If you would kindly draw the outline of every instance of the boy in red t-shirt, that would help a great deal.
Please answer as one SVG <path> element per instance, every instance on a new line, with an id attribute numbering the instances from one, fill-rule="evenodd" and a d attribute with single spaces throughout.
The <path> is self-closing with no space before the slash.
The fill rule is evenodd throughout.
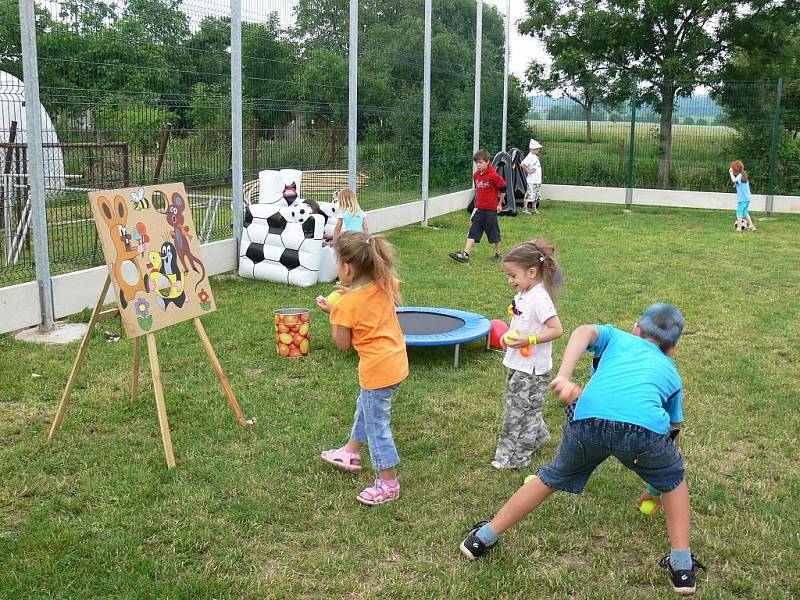
<path id="1" fill-rule="evenodd" d="M 501 235 L 497 216 L 502 207 L 506 192 L 506 182 L 489 163 L 489 154 L 484 148 L 475 152 L 474 159 L 477 169 L 473 176 L 476 193 L 475 206 L 471 218 L 471 223 L 464 251 L 450 253 L 449 256 L 455 260 L 464 263 L 468 263 L 471 250 L 475 243 L 479 243 L 482 236 L 485 232 L 489 242 L 495 244 L 495 254 L 491 261 L 498 262 L 502 259 L 500 252 L 501 244 Z"/>

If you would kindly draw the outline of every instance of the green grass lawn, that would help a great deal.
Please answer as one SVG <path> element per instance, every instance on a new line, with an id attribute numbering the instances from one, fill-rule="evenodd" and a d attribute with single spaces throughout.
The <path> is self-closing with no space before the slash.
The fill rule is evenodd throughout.
<path id="1" fill-rule="evenodd" d="M 5 598 L 543 598 L 669 598 L 674 596 L 656 562 L 669 550 L 663 515 L 642 516 L 634 506 L 643 484 L 612 460 L 597 471 L 583 496 L 554 495 L 536 513 L 512 530 L 486 559 L 469 564 L 456 547 L 474 521 L 490 517 L 530 471 L 497 473 L 489 467 L 502 417 L 503 357 L 475 342 L 462 349 L 461 368 L 453 369 L 451 348 L 410 349 L 411 375 L 395 396 L 393 427 L 401 458 L 402 499 L 373 509 L 354 500 L 371 476 L 341 473 L 318 460 L 319 451 L 342 444 L 349 431 L 357 392 L 356 355 L 335 350 L 325 315 L 315 308 L 312 318 L 313 353 L 303 360 L 280 359 L 275 352 L 271 312 L 279 307 L 308 306 L 331 286 L 304 289 L 223 276 L 212 282 L 220 309 L 203 320 L 246 416 L 258 418 L 257 426 L 245 430 L 236 423 L 190 323 L 156 334 L 178 468 L 166 470 L 149 376 L 145 372 L 138 404 L 128 404 L 132 342 L 105 343 L 102 329 L 122 330 L 116 319 L 98 326 L 59 438 L 48 444 L 47 431 L 78 347 L 43 347 L 0 336 L 0 597 Z M 544 234 L 557 245 L 567 284 L 557 304 L 567 333 L 584 322 L 611 322 L 628 330 L 646 305 L 659 300 L 681 306 L 688 324 L 675 358 L 684 379 L 686 424 L 683 446 L 693 504 L 693 549 L 709 569 L 699 577 L 698 598 L 792 598 L 800 596 L 800 525 L 798 459 L 800 377 L 794 341 L 800 337 L 800 271 L 797 266 L 797 216 L 759 222 L 755 234 L 734 234 L 733 212 L 640 208 L 627 215 L 618 206 L 547 202 L 541 215 L 501 221 L 506 244 Z M 446 252 L 461 248 L 467 229 L 466 211 L 433 220 L 434 228 L 406 227 L 387 234 L 398 250 L 405 303 L 467 309 L 502 319 L 513 292 L 484 242 L 468 266 L 450 261 Z M 538 466 L 552 459 L 562 427 L 563 407 L 551 396 L 544 414 L 555 440 L 534 459 Z M 585 380 L 589 368 L 585 359 L 576 378 Z M 554 345 L 557 364 L 566 336 Z"/>

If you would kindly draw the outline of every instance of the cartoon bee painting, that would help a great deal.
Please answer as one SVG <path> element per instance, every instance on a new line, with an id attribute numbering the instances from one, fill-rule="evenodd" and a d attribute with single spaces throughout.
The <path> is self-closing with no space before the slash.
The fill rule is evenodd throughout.
<path id="1" fill-rule="evenodd" d="M 135 210 L 142 210 L 146 209 L 150 207 L 150 202 L 145 196 L 145 192 L 143 187 L 140 187 L 139 189 L 131 194 L 133 202 L 133 206 Z"/>

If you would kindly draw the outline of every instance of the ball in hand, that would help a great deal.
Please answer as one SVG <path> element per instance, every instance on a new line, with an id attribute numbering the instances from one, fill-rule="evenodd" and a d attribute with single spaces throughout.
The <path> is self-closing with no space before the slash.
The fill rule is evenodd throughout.
<path id="1" fill-rule="evenodd" d="M 328 295 L 326 299 L 329 304 L 333 305 L 341 299 L 342 295 L 339 291 L 333 291 Z"/>
<path id="2" fill-rule="evenodd" d="M 643 514 L 648 515 L 652 513 L 656 509 L 657 505 L 656 501 L 652 499 L 648 499 L 641 502 L 639 506 L 639 509 Z"/>

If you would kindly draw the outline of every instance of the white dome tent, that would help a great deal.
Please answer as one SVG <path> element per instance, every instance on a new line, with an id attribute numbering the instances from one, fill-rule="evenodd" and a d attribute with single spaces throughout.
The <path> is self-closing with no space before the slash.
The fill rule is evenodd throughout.
<path id="1" fill-rule="evenodd" d="M 24 146 L 28 137 L 24 89 L 24 82 L 8 73 L 0 71 L 0 144 L 0 193 L 1 221 L 3 233 L 0 243 L 0 262 L 7 265 L 17 263 L 29 231 L 31 213 L 30 198 L 27 192 L 29 166 L 25 163 L 31 159 Z M 62 148 L 53 145 L 59 142 L 54 125 L 43 106 L 41 110 L 42 138 L 43 149 L 45 185 L 46 196 L 63 192 L 65 186 L 65 174 Z M 12 146 L 8 146 L 12 126 L 16 122 L 15 133 Z"/>
<path id="2" fill-rule="evenodd" d="M 15 144 L 25 144 L 27 137 L 27 128 L 24 92 L 24 83 L 19 79 L 8 73 L 0 71 L 0 143 L 8 143 L 12 122 L 16 120 L 17 126 L 15 140 Z M 64 165 L 62 150 L 57 147 L 43 147 L 45 174 L 45 189 L 49 193 L 63 190 L 65 186 Z M 43 106 L 41 112 L 42 128 L 42 144 L 55 144 L 59 142 L 53 122 Z M 5 173 L 5 150 L 0 155 L 0 174 Z M 15 163 L 11 169 L 11 173 L 17 173 L 17 167 Z M 24 169 L 20 164 L 19 169 Z"/>

